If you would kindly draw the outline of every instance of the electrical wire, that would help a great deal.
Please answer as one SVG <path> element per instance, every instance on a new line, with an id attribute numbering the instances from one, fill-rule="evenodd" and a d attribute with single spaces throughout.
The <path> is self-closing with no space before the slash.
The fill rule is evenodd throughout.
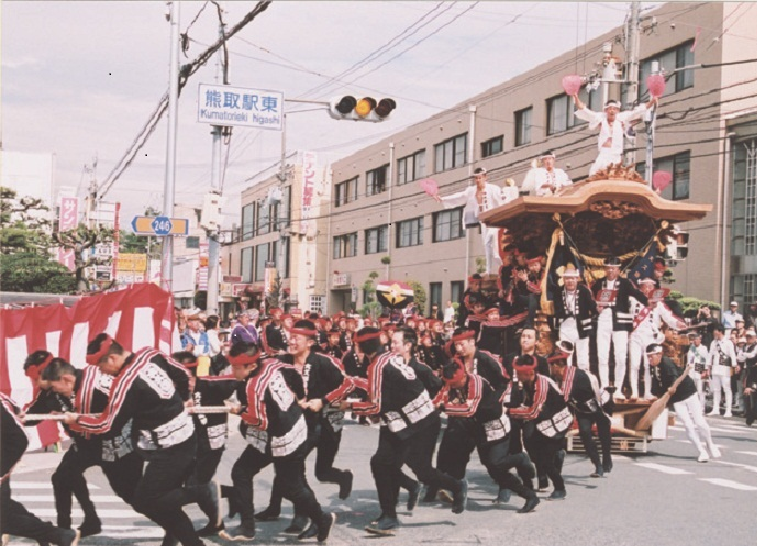
<path id="1" fill-rule="evenodd" d="M 131 145 L 110 172 L 98 189 L 99 198 L 103 198 L 134 160 L 138 152 L 145 144 L 156 128 L 158 122 L 168 108 L 168 92 L 166 92 L 141 130 L 134 139 Z M 226 40 L 232 37 L 253 20 L 261 13 L 267 9 L 272 0 L 260 0 L 251 11 L 246 14 L 240 21 L 236 23 L 229 33 L 226 33 L 210 47 L 193 61 L 187 65 L 182 66 L 179 75 L 179 95 L 190 77 L 196 73 L 200 68 L 205 65 L 215 52 L 225 44 Z"/>

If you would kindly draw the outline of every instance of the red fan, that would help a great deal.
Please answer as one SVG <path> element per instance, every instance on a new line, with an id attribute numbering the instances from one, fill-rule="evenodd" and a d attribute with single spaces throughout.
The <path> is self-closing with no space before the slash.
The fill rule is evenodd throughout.
<path id="1" fill-rule="evenodd" d="M 666 84 L 664 76 L 659 74 L 654 74 L 648 76 L 646 80 L 646 86 L 649 91 L 652 98 L 659 98 L 663 96 L 665 89 Z"/>
<path id="2" fill-rule="evenodd" d="M 576 95 L 579 91 L 581 87 L 581 77 L 578 75 L 570 75 L 563 77 L 562 82 L 563 88 L 568 96 L 572 96 Z"/>
<path id="3" fill-rule="evenodd" d="M 670 172 L 666 171 L 658 171 L 660 170 L 654 172 L 653 177 L 653 185 L 655 189 L 661 191 L 665 189 L 669 185 L 672 180 L 672 176 Z"/>
<path id="4" fill-rule="evenodd" d="M 428 178 L 420 181 L 421 188 L 430 196 L 433 197 L 438 194 L 438 188 L 437 183 L 432 179 Z"/>

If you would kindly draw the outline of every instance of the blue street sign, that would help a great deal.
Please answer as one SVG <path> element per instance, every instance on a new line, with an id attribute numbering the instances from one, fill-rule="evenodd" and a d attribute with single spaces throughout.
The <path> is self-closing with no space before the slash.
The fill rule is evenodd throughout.
<path id="1" fill-rule="evenodd" d="M 151 226 L 156 235 L 166 235 L 170 233 L 172 226 L 171 218 L 165 217 L 160 216 L 155 218 L 151 224 Z"/>

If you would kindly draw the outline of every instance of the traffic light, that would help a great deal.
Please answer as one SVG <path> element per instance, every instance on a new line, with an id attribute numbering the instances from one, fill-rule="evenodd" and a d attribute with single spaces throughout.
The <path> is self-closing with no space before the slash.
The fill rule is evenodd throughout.
<path id="1" fill-rule="evenodd" d="M 358 99 L 352 96 L 333 97 L 329 104 L 329 111 L 331 118 L 339 120 L 346 120 L 379 122 L 384 121 L 396 107 L 396 102 L 392 99 L 388 98 L 384 98 L 378 101 L 371 97 L 366 97 Z"/>

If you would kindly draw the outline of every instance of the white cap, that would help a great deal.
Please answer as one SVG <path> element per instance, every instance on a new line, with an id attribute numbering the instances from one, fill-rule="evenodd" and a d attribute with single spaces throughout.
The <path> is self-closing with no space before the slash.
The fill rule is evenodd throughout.
<path id="1" fill-rule="evenodd" d="M 729 306 L 738 306 L 738 302 L 734 301 L 731 301 Z"/>

